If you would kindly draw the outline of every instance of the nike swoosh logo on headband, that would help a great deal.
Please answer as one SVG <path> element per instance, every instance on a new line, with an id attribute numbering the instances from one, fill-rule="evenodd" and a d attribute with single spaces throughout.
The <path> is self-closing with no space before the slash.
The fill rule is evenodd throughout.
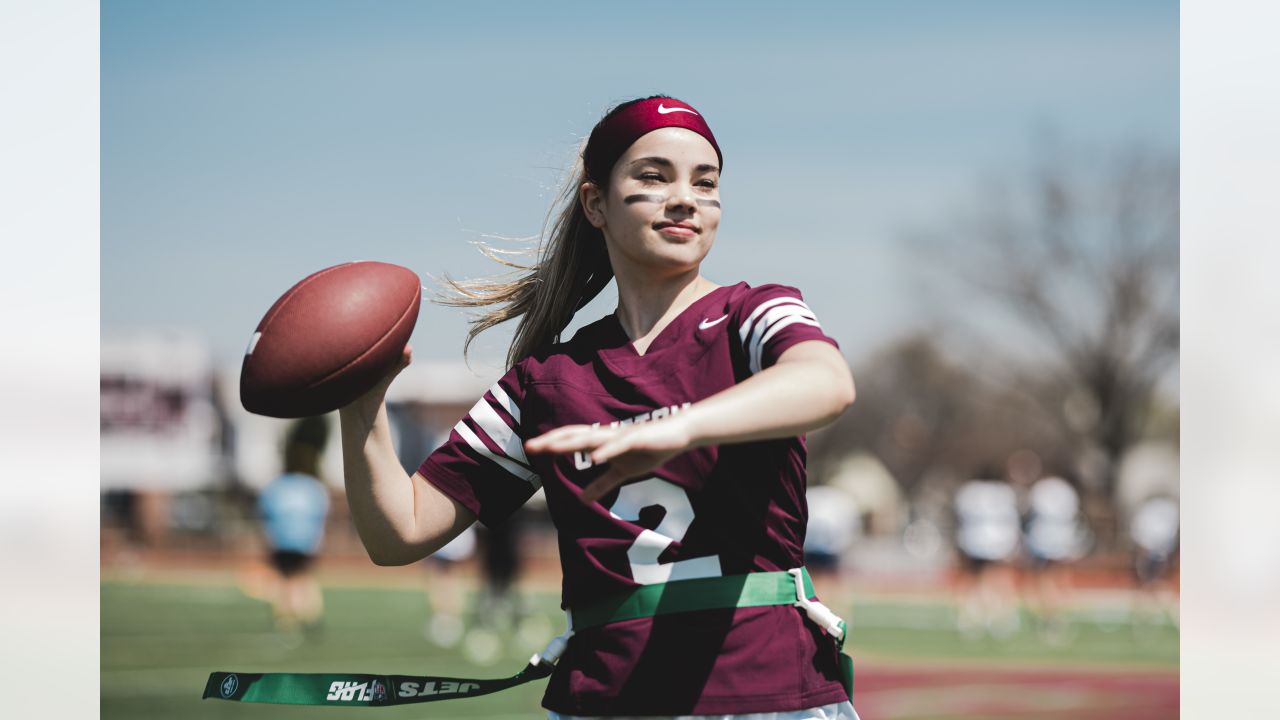
<path id="1" fill-rule="evenodd" d="M 657 109 L 659 114 L 669 114 L 675 112 L 686 112 L 697 115 L 697 113 L 690 109 L 677 107 L 667 108 L 661 103 L 660 103 Z"/>

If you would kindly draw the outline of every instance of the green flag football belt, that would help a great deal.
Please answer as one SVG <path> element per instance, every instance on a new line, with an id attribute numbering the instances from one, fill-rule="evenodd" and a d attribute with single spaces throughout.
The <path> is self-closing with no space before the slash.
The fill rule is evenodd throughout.
<path id="1" fill-rule="evenodd" d="M 535 654 L 525 668 L 507 679 L 478 679 L 415 675 L 388 675 L 345 673 L 264 673 L 212 672 L 207 682 L 202 698 L 260 703 L 360 707 L 376 707 L 428 702 L 485 695 L 549 676 L 575 631 L 631 619 L 702 610 L 789 605 L 800 607 L 810 620 L 822 627 L 841 650 L 847 634 L 846 623 L 817 601 L 807 569 L 802 568 L 781 572 L 762 572 L 731 576 L 683 580 L 642 586 L 570 612 L 570 629 L 552 640 L 542 653 Z M 853 669 L 851 657 L 840 652 L 842 683 L 852 701 Z"/>

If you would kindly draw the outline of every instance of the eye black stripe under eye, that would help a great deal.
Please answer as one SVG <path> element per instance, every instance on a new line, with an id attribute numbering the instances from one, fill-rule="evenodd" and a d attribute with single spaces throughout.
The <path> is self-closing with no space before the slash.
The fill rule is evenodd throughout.
<path id="1" fill-rule="evenodd" d="M 667 200 L 665 196 L 653 194 L 634 194 L 623 197 L 624 202 L 628 204 L 634 204 L 644 202 L 659 203 L 663 203 Z M 695 204 L 705 207 L 713 207 L 720 208 L 721 204 L 718 200 L 706 199 L 697 199 Z"/>
<path id="2" fill-rule="evenodd" d="M 650 194 L 634 194 L 623 197 L 624 202 L 628 204 L 634 204 L 642 202 L 661 203 L 665 202 L 666 198 L 662 195 Z"/>

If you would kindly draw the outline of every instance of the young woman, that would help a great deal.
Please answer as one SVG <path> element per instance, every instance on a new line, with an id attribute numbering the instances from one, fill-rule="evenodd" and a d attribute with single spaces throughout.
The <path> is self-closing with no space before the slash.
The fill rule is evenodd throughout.
<path id="1" fill-rule="evenodd" d="M 830 423 L 854 401 L 854 387 L 846 361 L 793 287 L 717 285 L 699 273 L 719 226 L 722 153 L 701 114 L 678 99 L 657 96 L 624 103 L 611 110 L 593 129 L 536 264 L 513 282 L 454 282 L 459 305 L 497 307 L 476 322 L 469 338 L 498 322 L 519 319 L 506 372 L 411 478 L 402 470 L 393 451 L 383 398 L 391 378 L 341 412 L 348 497 L 359 533 L 374 562 L 390 565 L 410 563 L 435 551 L 474 522 L 500 523 L 542 486 L 558 531 L 565 605 L 575 625 L 543 699 L 553 717 L 643 715 L 773 715 L 788 718 L 855 718 L 840 676 L 837 643 L 793 603 L 746 606 L 711 602 L 708 608 L 670 613 L 661 608 L 626 619 L 593 624 L 583 619 L 650 586 L 698 578 L 720 588 L 801 567 L 806 516 L 804 432 Z M 617 310 L 562 342 L 558 334 L 612 278 L 620 296 Z"/>

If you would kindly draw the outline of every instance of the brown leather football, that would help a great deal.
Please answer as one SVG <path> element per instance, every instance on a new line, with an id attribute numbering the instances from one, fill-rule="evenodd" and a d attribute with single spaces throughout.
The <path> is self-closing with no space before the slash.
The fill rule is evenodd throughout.
<path id="1" fill-rule="evenodd" d="M 251 412 L 271 417 L 292 418 L 323 414 L 345 406 L 377 384 L 398 362 L 418 318 L 422 288 L 418 275 L 406 268 L 388 263 L 366 261 L 343 264 L 318 271 L 293 286 L 271 306 L 253 333 L 242 364 L 240 391 L 242 405 Z"/>

